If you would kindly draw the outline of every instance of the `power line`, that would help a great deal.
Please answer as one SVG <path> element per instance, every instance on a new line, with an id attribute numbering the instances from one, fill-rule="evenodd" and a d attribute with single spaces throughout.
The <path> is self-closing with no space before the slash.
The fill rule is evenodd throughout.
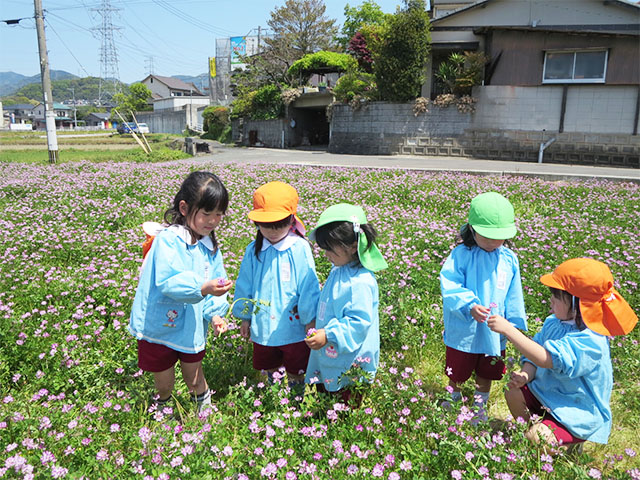
<path id="1" fill-rule="evenodd" d="M 77 58 L 72 51 L 71 51 L 62 38 L 53 27 L 49 21 L 45 18 L 46 23 L 49 28 L 53 31 L 63 45 L 71 55 L 85 73 L 87 76 L 91 76 L 87 71 L 82 64 Z"/>

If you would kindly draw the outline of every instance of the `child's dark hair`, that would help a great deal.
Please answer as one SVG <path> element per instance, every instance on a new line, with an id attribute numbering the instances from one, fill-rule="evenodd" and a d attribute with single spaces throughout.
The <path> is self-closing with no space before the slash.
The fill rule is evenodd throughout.
<path id="1" fill-rule="evenodd" d="M 295 220 L 293 215 L 289 215 L 289 216 L 281 220 L 273 222 L 254 222 L 257 226 L 261 226 L 265 228 L 275 229 L 279 229 L 294 224 Z M 259 229 L 258 230 L 256 236 L 254 247 L 254 252 L 257 259 L 262 248 L 264 237 Z M 300 236 L 302 236 L 301 233 L 296 230 L 294 231 Z"/>
<path id="2" fill-rule="evenodd" d="M 201 209 L 209 212 L 218 210 L 225 214 L 228 207 L 229 199 L 228 192 L 219 178 L 213 173 L 202 171 L 196 171 L 189 174 L 182 184 L 173 201 L 172 207 L 167 210 L 164 215 L 164 219 L 166 223 L 181 225 L 187 228 L 191 233 L 195 237 L 188 224 L 188 220 L 194 216 Z M 180 203 L 183 199 L 188 206 L 187 215 L 183 216 L 179 209 Z M 214 248 L 214 252 L 217 251 L 218 246 L 214 230 L 210 235 Z"/>
<path id="3" fill-rule="evenodd" d="M 348 248 L 358 241 L 354 228 L 354 223 L 347 221 L 336 221 L 318 227 L 315 231 L 315 239 L 318 246 L 324 250 L 332 251 L 337 247 Z M 369 224 L 362 224 L 360 227 L 365 235 L 367 240 L 366 250 L 370 249 L 378 235 L 374 227 Z M 357 253 L 354 260 L 358 260 Z"/>
<path id="4" fill-rule="evenodd" d="M 576 327 L 582 330 L 586 327 L 583 320 L 581 315 L 579 303 L 579 299 L 568 292 L 564 290 L 558 289 L 553 287 L 549 287 L 551 294 L 558 299 L 562 301 L 570 306 L 570 311 L 573 311 L 575 313 L 575 317 Z"/>
<path id="5" fill-rule="evenodd" d="M 470 248 L 478 245 L 476 241 L 473 228 L 469 223 L 465 223 L 461 228 L 459 232 L 459 236 L 462 241 L 457 243 L 463 243 L 466 247 Z M 503 244 L 508 245 L 509 244 L 509 240 L 505 239 Z"/>
<path id="6" fill-rule="evenodd" d="M 461 227 L 459 234 L 463 244 L 470 248 L 477 245 L 474 236 L 474 232 L 472 228 L 468 222 Z"/>

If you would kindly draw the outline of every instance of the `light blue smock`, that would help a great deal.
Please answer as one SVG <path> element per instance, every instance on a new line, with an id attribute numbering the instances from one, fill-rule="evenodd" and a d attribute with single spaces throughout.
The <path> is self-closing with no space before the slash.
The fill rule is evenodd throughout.
<path id="1" fill-rule="evenodd" d="M 184 226 L 172 225 L 157 234 L 142 266 L 139 283 L 133 303 L 128 330 L 138 339 L 164 345 L 177 351 L 188 353 L 197 353 L 205 349 L 208 326 L 214 315 L 224 316 L 229 308 L 226 294 L 219 297 L 210 295 L 203 297 L 201 293 L 202 286 L 208 279 L 227 278 L 219 248 L 214 254 L 212 240 L 208 237 L 204 237 L 192 245 L 190 232 Z"/>
<path id="2" fill-rule="evenodd" d="M 327 344 L 318 350 L 311 350 L 306 376 L 306 383 L 322 383 L 328 391 L 337 391 L 351 383 L 348 379 L 340 377 L 356 362 L 366 371 L 374 375 L 378 368 L 380 346 L 378 305 L 379 301 L 377 282 L 373 273 L 362 266 L 351 264 L 333 268 L 321 292 L 316 321 L 316 329 L 325 329 Z"/>
<path id="3" fill-rule="evenodd" d="M 254 250 L 255 241 L 251 242 L 246 249 L 236 282 L 234 297 L 233 315 L 242 320 L 250 321 L 251 341 L 266 346 L 281 346 L 303 341 L 306 335 L 305 325 L 315 320 L 317 304 L 320 289 L 311 248 L 307 240 L 291 232 L 285 238 L 276 244 L 271 244 L 267 239 L 263 239 L 263 247 L 257 259 Z M 259 309 L 256 313 L 251 303 L 246 301 L 235 301 L 244 298 L 267 301 L 270 305 L 258 304 Z"/>
<path id="4" fill-rule="evenodd" d="M 573 323 L 563 322 L 552 315 L 546 319 L 541 330 L 534 336 L 533 340 L 544 347 L 551 355 L 554 367 L 548 369 L 537 367 L 535 378 L 528 384 L 530 389 L 543 406 L 576 437 L 594 442 L 606 444 L 611 430 L 612 420 L 610 401 L 613 383 L 613 377 L 608 338 L 588 329 L 579 330 Z M 522 361 L 528 361 L 524 356 Z"/>
<path id="5" fill-rule="evenodd" d="M 444 342 L 446 346 L 464 352 L 498 356 L 506 347 L 506 338 L 490 330 L 486 323 L 475 322 L 469 310 L 477 303 L 488 308 L 492 302 L 497 305 L 490 313 L 503 316 L 517 328 L 526 331 L 527 325 L 518 259 L 513 251 L 503 245 L 489 253 L 478 246 L 468 247 L 462 244 L 454 248 L 442 267 L 440 274 L 441 291 L 443 302 Z"/>

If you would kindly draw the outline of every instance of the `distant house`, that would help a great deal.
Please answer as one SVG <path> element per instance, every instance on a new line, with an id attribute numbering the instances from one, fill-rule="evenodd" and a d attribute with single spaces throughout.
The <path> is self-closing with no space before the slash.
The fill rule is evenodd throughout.
<path id="1" fill-rule="evenodd" d="M 16 124 L 27 123 L 32 123 L 34 105 L 28 104 L 18 104 L 12 105 L 4 106 L 4 113 L 8 118 L 8 123 Z"/>
<path id="2" fill-rule="evenodd" d="M 85 121 L 87 126 L 93 127 L 97 126 L 98 127 L 107 129 L 112 127 L 110 120 L 110 113 L 102 112 L 92 112 L 85 117 Z"/>
<path id="3" fill-rule="evenodd" d="M 74 120 L 72 114 L 73 108 L 60 103 L 54 102 L 53 107 L 55 114 L 55 122 L 56 128 L 71 128 L 74 124 Z M 33 123 L 36 129 L 46 128 L 45 113 L 44 103 L 40 103 L 33 108 L 32 124 Z"/>
<path id="4" fill-rule="evenodd" d="M 151 91 L 153 100 L 161 99 L 171 97 L 201 97 L 206 96 L 191 82 L 188 83 L 176 78 L 153 75 L 149 75 L 140 82 L 147 86 Z"/>

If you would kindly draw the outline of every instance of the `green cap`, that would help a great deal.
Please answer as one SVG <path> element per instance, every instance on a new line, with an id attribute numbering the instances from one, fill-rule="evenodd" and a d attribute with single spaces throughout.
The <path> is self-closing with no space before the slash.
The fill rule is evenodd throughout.
<path id="1" fill-rule="evenodd" d="M 511 238 L 515 236 L 516 232 L 514 210 L 512 204 L 503 196 L 496 192 L 487 192 L 476 196 L 471 202 L 468 221 L 475 231 L 482 236 L 491 239 L 503 240 Z"/>
<path id="2" fill-rule="evenodd" d="M 344 221 L 353 223 L 355 232 L 358 239 L 358 256 L 361 264 L 370 271 L 376 272 L 388 267 L 387 263 L 380 252 L 376 244 L 372 243 L 369 249 L 367 249 L 367 240 L 365 235 L 360 226 L 368 223 L 364 210 L 360 207 L 345 203 L 341 203 L 332 206 L 326 209 L 321 215 L 316 226 L 308 235 L 311 240 L 315 242 L 315 233 L 318 228 L 333 222 Z"/>

